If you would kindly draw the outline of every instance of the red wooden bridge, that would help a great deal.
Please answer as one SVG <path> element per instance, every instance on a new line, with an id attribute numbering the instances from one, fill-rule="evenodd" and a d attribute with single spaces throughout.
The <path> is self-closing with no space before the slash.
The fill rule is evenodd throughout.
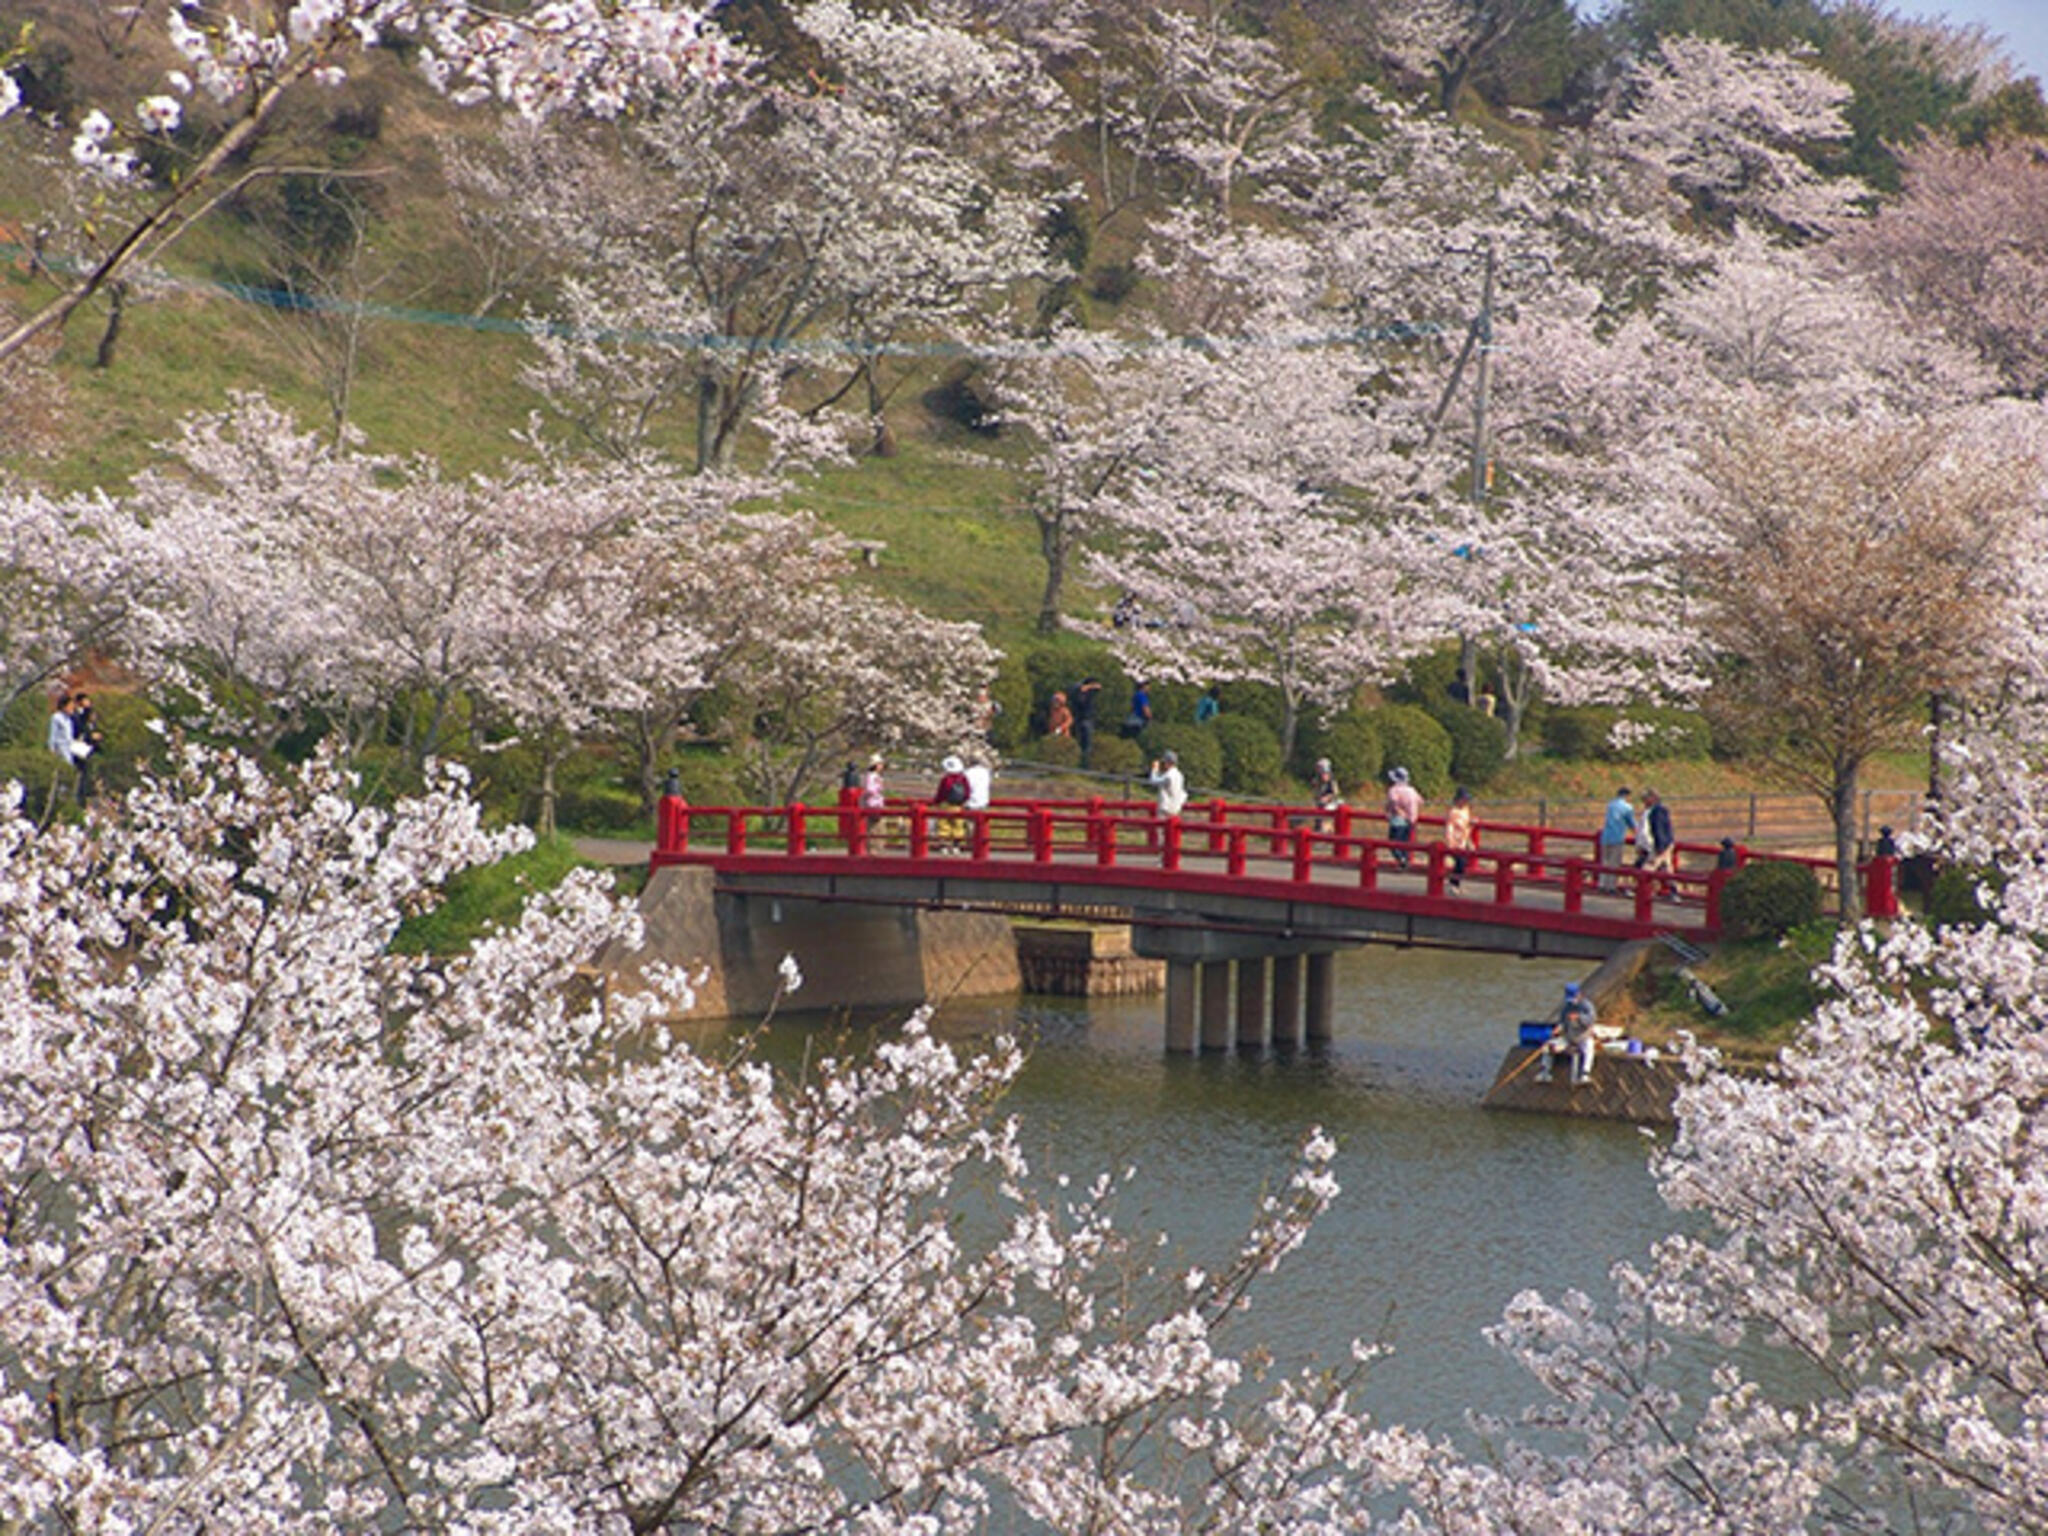
<path id="1" fill-rule="evenodd" d="M 1228 980 L 1197 973 L 1231 963 L 1283 961 L 1272 982 L 1276 1017 L 1297 1006 L 1285 962 L 1308 956 L 1308 1036 L 1317 1034 L 1319 973 L 1335 949 L 1375 940 L 1600 960 L 1629 941 L 1664 936 L 1701 944 L 1720 936 L 1720 894 L 1733 871 L 1716 867 L 1718 845 L 1682 843 L 1671 873 L 1599 866 L 1592 832 L 1483 821 L 1460 880 L 1437 818 L 1425 818 L 1409 842 L 1394 842 L 1378 812 L 1211 800 L 1191 803 L 1180 818 L 1162 818 L 1147 801 L 1002 799 L 977 812 L 899 800 L 878 809 L 806 806 L 692 807 L 673 797 L 662 802 L 652 866 L 693 865 L 713 869 L 720 892 L 739 897 L 1029 913 L 1131 923 L 1138 951 L 1168 960 L 1168 1044 L 1192 1047 L 1195 991 L 1200 992 L 1203 1044 L 1219 1044 L 1228 1026 L 1211 1023 Z M 1875 861 L 1868 871 L 1871 910 L 1884 913 L 1890 898 L 1890 861 Z M 1240 976 L 1238 1040 L 1244 1043 L 1252 985 Z M 1824 878 L 1832 873 L 1826 862 L 1800 858 Z M 1738 862 L 1784 857 L 1738 851 Z"/>

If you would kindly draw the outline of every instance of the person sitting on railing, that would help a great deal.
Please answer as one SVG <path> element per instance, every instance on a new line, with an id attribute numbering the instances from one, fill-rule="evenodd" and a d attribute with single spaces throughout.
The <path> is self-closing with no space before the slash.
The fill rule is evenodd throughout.
<path id="1" fill-rule="evenodd" d="M 1385 804 L 1388 838 L 1392 843 L 1404 845 L 1412 841 L 1414 828 L 1422 815 L 1423 801 L 1419 791 L 1411 784 L 1409 771 L 1403 766 L 1395 766 L 1389 773 L 1390 782 Z M 1405 846 L 1393 849 L 1393 860 L 1402 870 L 1409 867 L 1410 855 Z"/>

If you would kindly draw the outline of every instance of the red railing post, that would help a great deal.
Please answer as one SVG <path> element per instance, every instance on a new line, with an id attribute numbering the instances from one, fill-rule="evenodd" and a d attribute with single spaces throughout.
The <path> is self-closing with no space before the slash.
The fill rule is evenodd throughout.
<path id="1" fill-rule="evenodd" d="M 1435 898 L 1442 897 L 1445 893 L 1448 853 L 1441 842 L 1430 845 L 1428 852 L 1426 895 Z"/>
<path id="2" fill-rule="evenodd" d="M 1166 820 L 1162 849 L 1162 868 L 1169 872 L 1179 871 L 1182 862 L 1183 826 L 1178 816 Z"/>
<path id="3" fill-rule="evenodd" d="M 1571 857 L 1565 863 L 1563 898 L 1563 910 L 1567 913 L 1580 913 L 1583 909 L 1583 905 L 1587 868 L 1583 860 Z"/>
<path id="4" fill-rule="evenodd" d="M 1210 825 L 1208 851 L 1212 854 L 1224 852 L 1227 846 L 1227 836 L 1225 830 L 1228 815 L 1227 802 L 1220 797 L 1210 800 L 1208 817 Z"/>
<path id="5" fill-rule="evenodd" d="M 1102 811 L 1103 801 L 1101 796 L 1090 797 L 1086 807 L 1085 840 L 1086 849 L 1100 858 L 1102 841 L 1105 835 L 1105 819 Z"/>
<path id="6" fill-rule="evenodd" d="M 840 818 L 846 838 L 846 850 L 849 857 L 861 857 L 866 855 L 868 850 L 869 812 L 857 807 L 850 811 L 841 811 Z"/>
<path id="7" fill-rule="evenodd" d="M 1229 831 L 1227 862 L 1227 872 L 1233 877 L 1241 877 L 1246 874 L 1248 834 L 1245 828 L 1234 828 Z"/>
<path id="8" fill-rule="evenodd" d="M 1654 900 L 1658 878 L 1651 875 L 1642 869 L 1636 869 L 1635 874 L 1634 909 L 1635 920 L 1641 923 L 1650 923 L 1654 917 Z"/>
<path id="9" fill-rule="evenodd" d="M 1293 860 L 1292 877 L 1295 883 L 1306 884 L 1313 878 L 1313 832 L 1308 827 L 1296 827 L 1293 831 Z"/>
<path id="10" fill-rule="evenodd" d="M 801 856 L 807 852 L 807 806 L 793 803 L 786 808 L 788 842 L 787 850 L 790 856 Z"/>
<path id="11" fill-rule="evenodd" d="M 1340 863 L 1350 856 L 1349 840 L 1351 836 L 1353 811 L 1349 804 L 1340 804 L 1336 809 L 1334 815 L 1334 834 L 1337 839 L 1334 850 L 1334 856 Z"/>
<path id="12" fill-rule="evenodd" d="M 689 811 L 686 799 L 679 794 L 664 794 L 659 800 L 657 810 L 657 852 L 667 854 L 679 854 L 687 852 L 689 841 Z"/>
<path id="13" fill-rule="evenodd" d="M 1030 810 L 1027 834 L 1034 863 L 1045 864 L 1052 862 L 1054 847 L 1054 830 L 1051 812 L 1042 806 L 1035 806 Z"/>
<path id="14" fill-rule="evenodd" d="M 1113 867 L 1117 860 L 1117 840 L 1119 823 L 1117 817 L 1097 816 L 1096 848 L 1096 864 L 1100 867 Z"/>
<path id="15" fill-rule="evenodd" d="M 726 850 L 729 855 L 744 855 L 746 851 L 746 811 L 742 809 L 732 809 L 727 811 L 727 829 Z"/>
<path id="16" fill-rule="evenodd" d="M 1377 842 L 1367 839 L 1361 846 L 1359 884 L 1362 889 L 1371 890 L 1376 888 L 1378 883 L 1378 869 L 1380 848 Z"/>
<path id="17" fill-rule="evenodd" d="M 1514 858 L 1509 855 L 1498 855 L 1496 859 L 1494 870 L 1494 891 L 1493 898 L 1496 904 L 1505 906 L 1513 904 L 1515 892 L 1515 881 Z"/>
<path id="18" fill-rule="evenodd" d="M 1722 893 L 1732 874 L 1731 870 L 1718 866 L 1709 873 L 1706 890 L 1704 923 L 1709 930 L 1718 931 L 1721 926 L 1721 905 Z"/>
<path id="19" fill-rule="evenodd" d="M 856 829 L 860 827 L 861 819 L 858 808 L 860 793 L 858 786 L 845 785 L 838 792 L 838 830 L 850 853 L 855 851 Z M 861 841 L 864 848 L 864 837 Z"/>
<path id="20" fill-rule="evenodd" d="M 930 856 L 929 841 L 930 833 L 928 807 L 922 803 L 916 803 L 910 807 L 910 857 L 919 860 Z"/>
<path id="21" fill-rule="evenodd" d="M 1539 827 L 1529 831 L 1527 838 L 1528 851 L 1532 857 L 1540 860 L 1547 853 L 1547 830 Z"/>
<path id="22" fill-rule="evenodd" d="M 971 837 L 971 856 L 976 861 L 987 861 L 991 855 L 991 827 L 989 815 L 984 811 L 970 812 L 972 830 Z"/>
<path id="23" fill-rule="evenodd" d="M 1287 852 L 1289 844 L 1288 833 L 1290 821 L 1289 811 L 1284 807 L 1278 807 L 1269 812 L 1271 829 L 1268 850 L 1270 854 L 1278 856 Z"/>

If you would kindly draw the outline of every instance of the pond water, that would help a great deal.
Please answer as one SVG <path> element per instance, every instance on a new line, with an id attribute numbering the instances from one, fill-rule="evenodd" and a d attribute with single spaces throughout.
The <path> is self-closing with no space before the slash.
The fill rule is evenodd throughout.
<path id="1" fill-rule="evenodd" d="M 1247 1333 L 1287 1363 L 1346 1360 L 1353 1337 L 1391 1347 L 1373 1367 L 1365 1396 L 1378 1420 L 1461 1437 L 1467 1408 L 1510 1413 L 1534 1397 L 1534 1384 L 1481 1337 L 1515 1293 L 1531 1286 L 1552 1295 L 1574 1286 L 1605 1299 L 1609 1266 L 1618 1258 L 1640 1259 L 1676 1220 L 1657 1198 L 1647 1170 L 1648 1138 L 1629 1125 L 1482 1111 L 1478 1105 L 1522 1019 L 1545 1016 L 1586 964 L 1371 946 L 1338 955 L 1334 1042 L 1311 1052 L 1167 1056 L 1159 998 L 954 1000 L 938 1009 L 934 1028 L 954 1040 L 1011 1030 L 1031 1044 L 1030 1062 L 1011 1098 L 1036 1172 L 1067 1172 L 1080 1185 L 1099 1172 L 1141 1171 L 1119 1204 L 1120 1224 L 1169 1233 L 1171 1251 L 1210 1268 L 1233 1252 L 1249 1224 L 1262 1184 L 1286 1177 L 1296 1144 L 1317 1124 L 1336 1137 L 1342 1195 L 1291 1261 L 1257 1293 Z M 785 1041 L 806 1031 L 793 1019 L 775 1027 Z"/>

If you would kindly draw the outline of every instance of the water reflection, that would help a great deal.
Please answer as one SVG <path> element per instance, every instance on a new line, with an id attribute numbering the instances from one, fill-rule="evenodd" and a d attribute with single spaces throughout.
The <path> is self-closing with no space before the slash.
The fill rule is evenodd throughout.
<path id="1" fill-rule="evenodd" d="M 1573 1285 L 1604 1297 L 1611 1262 L 1641 1256 L 1673 1223 L 1648 1179 L 1645 1136 L 1622 1124 L 1483 1112 L 1477 1106 L 1521 1020 L 1545 1015 L 1585 964 L 1372 947 L 1338 957 L 1336 1037 L 1327 1050 L 1167 1057 L 1158 999 L 957 1001 L 940 1006 L 934 1027 L 961 1041 L 1008 1030 L 1031 1042 L 1031 1060 L 1012 1097 L 1035 1168 L 1084 1180 L 1101 1171 L 1141 1170 L 1120 1208 L 1123 1222 L 1164 1230 L 1183 1259 L 1212 1266 L 1237 1246 L 1264 1182 L 1285 1176 L 1300 1136 L 1319 1123 L 1337 1137 L 1343 1197 L 1255 1304 L 1253 1333 L 1284 1361 L 1345 1359 L 1353 1336 L 1381 1340 L 1393 1348 L 1371 1377 L 1371 1407 L 1382 1420 L 1445 1433 L 1460 1431 L 1467 1406 L 1507 1412 L 1531 1398 L 1531 1384 L 1480 1336 L 1514 1294 L 1530 1286 L 1555 1294 Z M 788 1061 L 845 1023 L 809 1017 L 777 1021 L 769 1053 Z"/>

